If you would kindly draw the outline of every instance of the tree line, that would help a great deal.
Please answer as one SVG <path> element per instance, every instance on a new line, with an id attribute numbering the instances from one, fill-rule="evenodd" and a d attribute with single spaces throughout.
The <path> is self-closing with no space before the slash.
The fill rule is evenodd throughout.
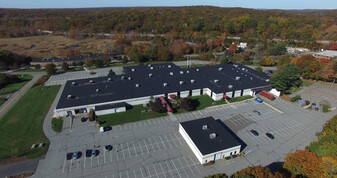
<path id="1" fill-rule="evenodd" d="M 291 11 L 263 10 L 259 10 L 239 8 L 225 8 L 205 6 L 197 6 L 195 7 L 173 7 L 129 8 L 107 8 L 85 9 L 67 9 L 35 10 L 0 9 L 0 37 L 12 37 L 36 35 L 37 29 L 54 31 L 55 32 L 68 32 L 74 38 L 78 37 L 82 34 L 119 32 L 124 34 L 128 32 L 135 32 L 145 34 L 167 34 L 174 35 L 185 40 L 196 42 L 204 41 L 209 37 L 215 37 L 225 33 L 229 35 L 247 37 L 270 38 L 310 40 L 321 39 L 336 40 L 335 32 L 336 32 L 335 24 L 337 23 L 336 16 L 337 10 L 306 13 L 295 13 Z"/>

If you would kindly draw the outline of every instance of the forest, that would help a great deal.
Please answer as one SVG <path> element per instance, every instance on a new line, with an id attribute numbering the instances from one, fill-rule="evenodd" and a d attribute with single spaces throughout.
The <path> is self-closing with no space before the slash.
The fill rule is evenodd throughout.
<path id="1" fill-rule="evenodd" d="M 115 33 L 125 34 L 129 33 L 147 35 L 168 35 L 177 39 L 182 39 L 194 42 L 201 42 L 205 41 L 209 38 L 213 38 L 219 36 L 224 33 L 231 36 L 239 36 L 242 38 L 248 38 L 271 39 L 275 38 L 287 40 L 302 40 L 306 41 L 319 40 L 337 40 L 337 10 L 298 11 L 270 10 L 261 10 L 238 8 L 224 8 L 208 6 L 196 6 L 192 7 L 167 7 L 135 8 L 102 8 L 80 9 L 41 9 L 35 10 L 13 9 L 0 9 L 0 38 L 31 36 L 41 34 L 41 30 L 51 31 L 55 34 L 61 34 L 68 35 L 73 38 L 82 38 L 93 34 L 104 33 L 117 34 Z"/>

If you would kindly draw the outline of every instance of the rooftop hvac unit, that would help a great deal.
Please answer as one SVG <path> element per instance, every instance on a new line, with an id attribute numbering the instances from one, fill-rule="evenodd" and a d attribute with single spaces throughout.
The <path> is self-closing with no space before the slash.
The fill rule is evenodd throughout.
<path id="1" fill-rule="evenodd" d="M 252 76 L 251 78 L 250 76 L 250 80 L 253 80 Z"/>
<path id="2" fill-rule="evenodd" d="M 149 76 L 150 77 L 154 74 L 150 73 Z"/>
<path id="3" fill-rule="evenodd" d="M 131 80 L 133 78 L 129 77 L 128 76 L 128 80 Z"/>
<path id="4" fill-rule="evenodd" d="M 193 79 L 191 79 L 191 83 L 195 83 L 195 80 Z"/>
<path id="5" fill-rule="evenodd" d="M 243 72 L 245 69 L 246 68 L 242 68 Z"/>
<path id="6" fill-rule="evenodd" d="M 133 72 L 136 70 L 133 68 L 130 70 Z"/>
<path id="7" fill-rule="evenodd" d="M 232 85 L 228 85 L 228 88 L 231 89 L 234 87 Z"/>
<path id="8" fill-rule="evenodd" d="M 171 65 L 168 65 L 168 68 L 171 68 Z"/>
<path id="9" fill-rule="evenodd" d="M 184 74 L 184 72 L 182 71 L 180 71 L 180 74 Z"/>
<path id="10" fill-rule="evenodd" d="M 207 125 L 203 125 L 202 128 L 202 130 L 207 130 L 208 128 L 208 126 Z"/>
<path id="11" fill-rule="evenodd" d="M 67 99 L 71 99 L 72 97 L 72 95 L 67 95 Z"/>
<path id="12" fill-rule="evenodd" d="M 153 67 L 150 67 L 151 70 L 153 70 Z"/>
<path id="13" fill-rule="evenodd" d="M 135 84 L 135 85 L 137 88 L 141 86 L 139 84 Z"/>
<path id="14" fill-rule="evenodd" d="M 108 81 L 111 81 L 111 78 L 108 78 Z"/>
<path id="15" fill-rule="evenodd" d="M 220 80 L 216 79 L 215 78 L 214 83 L 218 83 L 219 81 Z"/>
<path id="16" fill-rule="evenodd" d="M 211 133 L 209 136 L 210 139 L 215 139 L 216 137 L 216 133 Z"/>
<path id="17" fill-rule="evenodd" d="M 182 81 L 180 81 L 179 84 L 181 85 L 185 82 Z"/>
<path id="18" fill-rule="evenodd" d="M 220 71 L 224 68 L 220 67 L 219 66 L 218 71 Z"/>
<path id="19" fill-rule="evenodd" d="M 199 71 L 199 69 L 196 69 L 196 71 Z"/>
<path id="20" fill-rule="evenodd" d="M 186 73 L 190 73 L 187 69 Z"/>
<path id="21" fill-rule="evenodd" d="M 148 67 L 151 67 L 151 64 L 148 64 Z"/>
<path id="22" fill-rule="evenodd" d="M 94 81 L 92 80 L 90 80 L 89 83 L 94 83 Z"/>
<path id="23" fill-rule="evenodd" d="M 170 75 L 173 75 L 173 72 L 170 72 Z"/>
<path id="24" fill-rule="evenodd" d="M 266 78 L 266 82 L 269 82 L 271 80 L 267 79 Z"/>
<path id="25" fill-rule="evenodd" d="M 168 84 L 167 83 L 163 83 L 163 85 L 165 88 Z"/>
<path id="26" fill-rule="evenodd" d="M 100 90 L 101 89 L 96 89 L 96 92 L 99 92 Z"/>
<path id="27" fill-rule="evenodd" d="M 240 80 L 240 77 L 238 76 L 234 79 L 236 80 Z"/>
<path id="28" fill-rule="evenodd" d="M 123 76 L 121 76 L 121 80 L 124 80 L 125 77 Z"/>
<path id="29" fill-rule="evenodd" d="M 76 82 L 72 82 L 72 85 L 76 85 Z"/>

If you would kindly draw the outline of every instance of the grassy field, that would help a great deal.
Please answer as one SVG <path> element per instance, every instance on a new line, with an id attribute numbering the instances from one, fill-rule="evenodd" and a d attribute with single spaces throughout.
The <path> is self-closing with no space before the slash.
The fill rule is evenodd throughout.
<path id="1" fill-rule="evenodd" d="M 210 97 L 207 95 L 202 95 L 198 96 L 193 96 L 192 99 L 197 99 L 200 103 L 200 104 L 196 109 L 196 110 L 200 110 L 210 106 L 225 104 L 226 104 L 226 101 L 221 100 L 219 101 L 215 101 Z"/>
<path id="2" fill-rule="evenodd" d="M 0 106 L 7 100 L 4 98 L 0 98 Z"/>
<path id="3" fill-rule="evenodd" d="M 105 122 L 103 125 L 104 126 L 109 126 L 123 124 L 131 122 L 135 122 L 137 121 L 149 119 L 163 116 L 167 116 L 167 113 L 146 112 L 142 113 L 140 113 L 144 110 L 148 110 L 148 108 L 144 107 L 142 106 L 144 105 L 137 105 L 130 109 L 129 109 L 125 112 L 118 113 L 99 116 L 97 120 L 99 120 Z"/>
<path id="4" fill-rule="evenodd" d="M 30 69 L 22 69 L 16 71 L 18 72 L 45 72 L 45 70 L 43 69 L 34 69 L 28 68 Z"/>
<path id="5" fill-rule="evenodd" d="M 30 75 L 21 75 L 17 77 L 22 81 L 18 83 L 9 84 L 0 90 L 0 95 L 11 93 L 12 93 L 18 90 L 30 80 L 32 79 L 32 76 Z"/>
<path id="6" fill-rule="evenodd" d="M 192 64 L 194 65 L 190 65 L 189 68 L 202 67 L 206 66 L 206 64 Z M 187 66 L 185 65 L 183 65 L 178 67 L 182 68 L 187 68 Z"/>
<path id="7" fill-rule="evenodd" d="M 241 101 L 245 101 L 243 100 L 254 98 L 251 96 L 241 96 L 239 97 L 235 97 L 228 100 L 230 103 L 238 102 Z"/>
<path id="8" fill-rule="evenodd" d="M 56 132 L 61 132 L 62 130 L 63 123 L 63 119 L 59 118 L 61 119 L 53 118 L 52 121 L 52 129 Z"/>
<path id="9" fill-rule="evenodd" d="M 35 158 L 40 156 L 44 154 L 48 149 L 49 141 L 45 136 L 42 129 L 43 122 L 44 118 L 48 111 L 60 87 L 61 86 L 57 86 L 41 87 L 40 86 L 29 89 L 25 95 L 23 95 L 17 103 L 0 119 L 0 159 L 12 157 L 26 156 L 29 158 Z M 42 148 L 35 149 L 31 149 L 32 144 L 37 144 L 41 142 L 46 143 L 46 145 Z"/>

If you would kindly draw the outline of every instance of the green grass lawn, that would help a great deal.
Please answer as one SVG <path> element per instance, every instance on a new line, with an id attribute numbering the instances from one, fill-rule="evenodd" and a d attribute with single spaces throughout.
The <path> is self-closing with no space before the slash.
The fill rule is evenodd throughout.
<path id="1" fill-rule="evenodd" d="M 62 118 L 56 119 L 58 118 L 52 118 L 52 129 L 56 132 L 61 132 L 62 130 L 63 123 L 63 119 Z"/>
<path id="2" fill-rule="evenodd" d="M 0 98 L 0 106 L 7 100 L 4 98 Z"/>
<path id="3" fill-rule="evenodd" d="M 144 110 L 148 110 L 148 108 L 144 107 L 142 106 L 144 105 L 136 105 L 129 109 L 125 112 L 118 113 L 105 115 L 100 116 L 99 115 L 97 120 L 105 122 L 103 125 L 104 126 L 109 126 L 123 124 L 131 122 L 134 122 L 149 119 L 163 116 L 167 116 L 167 113 L 162 113 L 150 112 L 140 113 Z"/>
<path id="4" fill-rule="evenodd" d="M 26 156 L 29 158 L 35 158 L 40 156 L 44 154 L 48 149 L 49 141 L 44 134 L 42 128 L 44 118 L 48 111 L 60 87 L 61 86 L 53 86 L 43 87 L 40 86 L 29 89 L 20 99 L 0 120 L 0 159 L 12 157 Z M 31 148 L 32 144 L 37 144 L 41 142 L 46 143 L 45 147 L 32 150 Z"/>
<path id="5" fill-rule="evenodd" d="M 0 95 L 11 93 L 12 93 L 18 90 L 30 80 L 32 79 L 32 76 L 30 75 L 19 75 L 18 78 L 22 81 L 18 83 L 9 84 L 0 90 Z"/>
<path id="6" fill-rule="evenodd" d="M 313 84 L 314 83 L 308 80 L 301 80 L 303 81 L 302 85 L 307 87 Z"/>
<path id="7" fill-rule="evenodd" d="M 43 69 L 34 69 L 28 68 L 30 69 L 22 69 L 16 71 L 18 72 L 45 72 L 45 70 Z"/>
<path id="8" fill-rule="evenodd" d="M 223 100 L 215 101 L 210 97 L 207 95 L 201 95 L 199 96 L 193 96 L 192 99 L 196 99 L 198 100 L 200 104 L 196 109 L 196 110 L 200 110 L 210 106 L 225 104 L 227 103 L 227 102 Z"/>
<path id="9" fill-rule="evenodd" d="M 238 102 L 241 101 L 245 101 L 243 100 L 254 98 L 251 96 L 241 96 L 239 97 L 235 97 L 228 100 L 230 103 Z"/>
<path id="10" fill-rule="evenodd" d="M 206 64 L 193 64 L 189 66 L 189 68 L 202 67 L 206 66 Z M 182 68 L 187 68 L 187 66 L 185 65 L 182 65 L 178 67 Z"/>

